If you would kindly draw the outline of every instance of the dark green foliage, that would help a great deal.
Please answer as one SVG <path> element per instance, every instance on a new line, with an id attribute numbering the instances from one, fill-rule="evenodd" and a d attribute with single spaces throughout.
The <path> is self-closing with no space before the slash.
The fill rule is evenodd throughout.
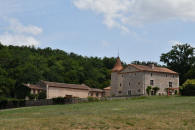
<path id="1" fill-rule="evenodd" d="M 186 86 L 181 88 L 180 91 L 181 95 L 186 96 L 195 96 L 195 85 L 193 84 L 190 84 L 186 85 Z"/>
<path id="2" fill-rule="evenodd" d="M 176 45 L 172 47 L 172 50 L 167 53 L 162 54 L 160 58 L 160 61 L 164 62 L 167 66 L 169 68 L 179 73 L 180 79 L 180 85 L 184 83 L 188 78 L 192 78 L 195 77 L 195 71 L 194 62 L 195 64 L 194 48 L 188 44 L 183 44 L 181 45 Z"/>
<path id="3" fill-rule="evenodd" d="M 150 95 L 151 95 L 152 86 L 148 86 L 146 89 L 147 94 Z"/>
<path id="4" fill-rule="evenodd" d="M 52 99 L 54 104 L 65 104 L 66 98 L 64 97 L 57 97 Z"/>
<path id="5" fill-rule="evenodd" d="M 85 57 L 72 53 L 67 53 L 61 50 L 48 48 L 43 49 L 31 47 L 21 46 L 23 47 L 13 46 L 4 46 L 0 44 L 0 96 L 12 98 L 17 98 L 24 99 L 30 92 L 22 83 L 36 83 L 41 80 L 44 80 L 56 82 L 72 83 L 77 84 L 85 84 L 91 87 L 96 88 L 102 88 L 106 87 L 110 85 L 110 76 L 111 70 L 116 62 L 116 58 L 110 58 L 104 57 L 106 58 L 90 57 Z"/>
<path id="6" fill-rule="evenodd" d="M 24 102 L 26 101 L 21 99 L 9 98 L 1 97 L 0 100 L 0 109 L 10 108 L 23 107 L 24 107 L 26 102 Z"/>
<path id="7" fill-rule="evenodd" d="M 158 87 L 153 87 L 152 90 L 154 91 L 154 95 L 156 95 L 156 93 L 161 89 Z"/>
<path id="8" fill-rule="evenodd" d="M 0 98 L 0 109 L 6 108 L 6 106 L 8 102 L 7 98 L 1 97 Z"/>
<path id="9" fill-rule="evenodd" d="M 184 96 L 195 96 L 195 80 L 187 80 L 180 88 L 180 94 Z"/>
<path id="10" fill-rule="evenodd" d="M 31 94 L 28 96 L 31 100 L 35 100 L 38 99 L 38 95 L 36 94 Z"/>
<path id="11" fill-rule="evenodd" d="M 94 97 L 89 96 L 88 98 L 88 102 L 95 102 L 99 101 L 99 99 Z"/>
<path id="12" fill-rule="evenodd" d="M 38 95 L 38 99 L 46 99 L 46 92 L 44 91 L 40 92 Z"/>

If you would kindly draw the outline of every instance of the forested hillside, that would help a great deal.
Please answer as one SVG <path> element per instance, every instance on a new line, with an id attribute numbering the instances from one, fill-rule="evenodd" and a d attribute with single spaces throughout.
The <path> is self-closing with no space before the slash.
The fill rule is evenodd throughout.
<path id="1" fill-rule="evenodd" d="M 85 57 L 72 53 L 67 53 L 61 50 L 48 48 L 43 49 L 23 46 L 24 47 L 12 46 L 4 46 L 0 43 L 0 96 L 10 97 L 23 98 L 25 94 L 25 88 L 21 86 L 24 83 L 36 83 L 41 80 L 69 83 L 81 84 L 83 83 L 95 88 L 102 88 L 106 87 L 110 85 L 110 74 L 111 70 L 115 63 L 116 58 L 108 58 L 106 57 L 102 59 L 95 57 Z"/>

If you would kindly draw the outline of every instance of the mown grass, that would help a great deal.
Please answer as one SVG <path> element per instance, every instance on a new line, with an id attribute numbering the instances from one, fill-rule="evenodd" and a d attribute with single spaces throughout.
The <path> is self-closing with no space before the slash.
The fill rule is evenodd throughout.
<path id="1" fill-rule="evenodd" d="M 0 111 L 0 129 L 25 129 L 29 130 L 46 129 L 56 129 L 54 130 L 62 129 L 66 130 L 73 129 L 171 129 L 169 130 L 176 129 L 195 129 L 195 97 L 181 97 L 143 97 L 127 99 L 128 100 L 122 99 L 100 102 L 85 103 L 66 105 L 45 106 L 37 107 L 31 107 L 15 109 L 4 110 Z"/>

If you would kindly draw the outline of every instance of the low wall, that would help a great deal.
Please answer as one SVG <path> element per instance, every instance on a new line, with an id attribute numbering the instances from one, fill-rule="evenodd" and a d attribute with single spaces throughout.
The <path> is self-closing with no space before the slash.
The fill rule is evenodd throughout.
<path id="1" fill-rule="evenodd" d="M 16 108 L 23 107 L 38 106 L 51 105 L 55 105 L 59 103 L 54 102 L 54 100 L 52 99 L 42 99 L 40 100 L 26 100 L 22 102 L 17 102 L 17 103 L 12 101 L 8 101 L 5 105 L 0 104 L 0 109 Z M 86 102 L 95 101 L 102 101 L 109 100 L 120 99 L 124 99 L 133 98 L 131 97 L 109 97 L 105 98 L 93 98 L 97 100 L 90 100 L 87 98 L 72 98 L 66 99 L 61 103 L 60 104 L 73 104 Z M 137 96 L 132 96 L 135 97 L 139 97 Z"/>

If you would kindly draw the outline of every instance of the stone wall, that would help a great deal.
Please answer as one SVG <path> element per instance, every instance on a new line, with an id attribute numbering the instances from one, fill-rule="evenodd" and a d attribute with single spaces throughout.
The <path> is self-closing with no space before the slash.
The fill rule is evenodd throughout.
<path id="1" fill-rule="evenodd" d="M 155 81 L 154 82 L 154 85 L 151 87 L 158 87 L 161 89 L 158 92 L 158 93 L 163 94 L 167 94 L 165 90 L 165 88 L 169 88 L 169 82 L 172 82 L 172 88 L 179 88 L 179 76 L 174 74 L 160 73 L 149 72 L 145 72 L 145 86 L 148 87 L 146 86 L 151 86 L 150 81 L 151 80 Z"/>
<path id="2" fill-rule="evenodd" d="M 111 89 L 110 94 L 112 96 L 122 96 L 123 89 L 122 88 L 123 80 L 122 75 L 117 72 L 112 72 L 111 75 L 111 87 L 112 85 Z"/>

